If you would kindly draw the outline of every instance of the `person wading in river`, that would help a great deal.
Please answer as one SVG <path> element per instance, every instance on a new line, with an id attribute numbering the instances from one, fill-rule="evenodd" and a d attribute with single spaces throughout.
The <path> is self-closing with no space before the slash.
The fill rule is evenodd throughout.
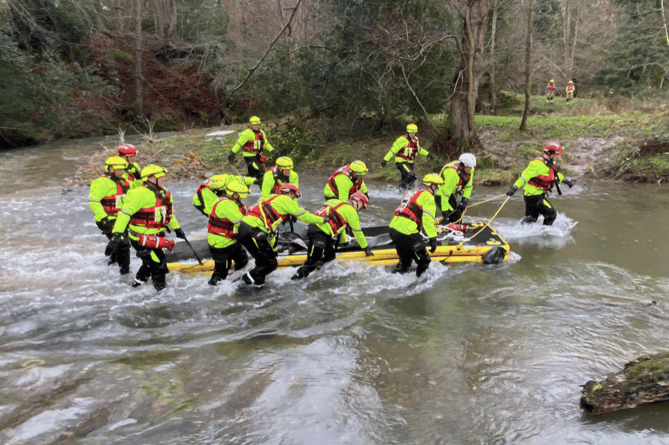
<path id="1" fill-rule="evenodd" d="M 128 227 L 128 236 L 133 247 L 137 252 L 137 256 L 142 259 L 142 264 L 135 277 L 133 287 L 138 287 L 152 279 L 154 288 L 159 291 L 166 288 L 166 275 L 168 271 L 165 254 L 163 248 L 171 249 L 174 245 L 174 241 L 166 241 L 164 232 L 168 229 L 173 230 L 178 238 L 186 239 L 186 236 L 173 213 L 173 204 L 171 195 L 164 185 L 167 170 L 157 165 L 150 165 L 143 168 L 141 172 L 141 178 L 144 182 L 142 186 L 130 190 L 117 217 L 109 247 L 113 252 L 125 239 L 124 233 Z"/>
<path id="2" fill-rule="evenodd" d="M 263 198 L 267 198 L 272 194 L 277 194 L 281 185 L 288 183 L 292 184 L 299 188 L 299 176 L 293 169 L 293 162 L 289 157 L 283 156 L 276 160 L 276 165 L 270 169 L 264 174 L 261 189 L 261 194 Z"/>
<path id="3" fill-rule="evenodd" d="M 574 184 L 570 179 L 566 179 L 557 166 L 556 161 L 563 152 L 562 147 L 556 142 L 552 141 L 547 143 L 542 155 L 531 161 L 528 166 L 505 195 L 512 197 L 520 187 L 524 187 L 525 214 L 522 223 L 535 223 L 540 215 L 544 216 L 543 225 L 552 225 L 557 216 L 557 212 L 547 198 L 547 194 L 552 190 L 553 186 L 562 182 L 571 188 Z"/>
<path id="4" fill-rule="evenodd" d="M 247 165 L 248 175 L 258 179 L 258 184 L 261 183 L 263 174 L 266 172 L 264 149 L 270 152 L 274 149 L 267 140 L 265 133 L 260 128 L 261 121 L 256 115 L 250 118 L 248 128 L 241 133 L 238 140 L 231 150 L 228 160 L 232 163 L 235 159 L 235 155 L 240 149 L 243 150 L 243 156 Z"/>
<path id="5" fill-rule="evenodd" d="M 141 171 L 139 164 L 134 161 L 138 153 L 138 149 L 134 145 L 130 144 L 123 144 L 117 147 L 118 156 L 124 159 L 128 162 L 128 166 L 126 169 L 129 181 L 137 181 L 137 185 L 140 185 Z"/>
<path id="6" fill-rule="evenodd" d="M 476 159 L 474 155 L 470 153 L 465 153 L 460 156 L 458 161 L 454 161 L 444 166 L 440 173 L 440 177 L 444 180 L 444 184 L 440 186 L 435 198 L 438 207 L 441 211 L 443 217 L 444 223 L 459 221 L 468 204 L 473 188 L 473 175 L 476 164 Z"/>
<path id="7" fill-rule="evenodd" d="M 205 217 L 209 218 L 213 207 L 220 197 L 225 195 L 225 188 L 228 183 L 235 181 L 240 182 L 248 187 L 255 183 L 255 178 L 247 176 L 242 176 L 227 174 L 213 176 L 200 185 L 192 199 L 192 203 Z"/>
<path id="8" fill-rule="evenodd" d="M 414 260 L 417 264 L 416 275 L 418 278 L 428 269 L 431 259 L 426 249 L 421 231 L 429 238 L 430 252 L 434 253 L 438 245 L 435 223 L 436 206 L 434 197 L 440 185 L 444 183 L 443 179 L 437 174 L 427 174 L 422 182 L 427 188 L 407 191 L 401 201 L 390 224 L 390 236 L 395 245 L 399 260 L 393 272 L 406 273 Z"/>
<path id="9" fill-rule="evenodd" d="M 420 147 L 418 138 L 416 135 L 418 129 L 415 124 L 409 124 L 406 129 L 407 131 L 406 135 L 399 137 L 385 156 L 380 166 L 385 167 L 393 156 L 395 164 L 401 175 L 399 187 L 402 192 L 412 188 L 416 177 L 414 171 L 414 162 L 417 155 L 427 156 L 430 160 L 433 156 L 426 150 Z"/>

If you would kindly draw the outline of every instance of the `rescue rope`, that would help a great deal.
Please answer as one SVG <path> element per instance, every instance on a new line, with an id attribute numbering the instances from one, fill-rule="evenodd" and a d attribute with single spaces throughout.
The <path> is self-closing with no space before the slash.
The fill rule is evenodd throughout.
<path id="1" fill-rule="evenodd" d="M 508 201 L 511 197 L 507 196 L 505 200 L 501 205 L 497 211 L 489 221 L 478 231 L 473 235 L 464 241 L 469 241 L 471 240 L 484 230 L 486 227 L 490 227 L 490 225 L 492 222 L 500 212 L 504 206 Z"/>

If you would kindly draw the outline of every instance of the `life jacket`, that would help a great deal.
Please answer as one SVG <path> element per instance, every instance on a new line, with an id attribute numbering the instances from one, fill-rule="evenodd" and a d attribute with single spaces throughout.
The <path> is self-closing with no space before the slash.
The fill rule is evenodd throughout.
<path id="1" fill-rule="evenodd" d="M 459 169 L 459 161 L 454 161 L 443 168 L 440 174 L 441 178 L 445 180 L 445 173 L 447 168 L 451 168 L 455 170 L 458 175 L 459 179 L 458 183 L 456 185 L 456 189 L 464 187 L 469 182 L 471 175 L 471 171 L 469 174 Z"/>
<path id="2" fill-rule="evenodd" d="M 358 181 L 356 182 L 351 178 L 350 165 L 347 165 L 335 171 L 328 181 L 328 185 L 336 197 L 338 197 L 337 187 L 335 181 L 336 175 L 343 174 L 351 180 L 353 184 L 349 192 L 349 197 L 356 192 L 359 191 L 362 186 L 363 182 L 360 176 L 358 176 Z"/>
<path id="3" fill-rule="evenodd" d="M 134 225 L 140 225 L 149 228 L 154 228 L 161 229 L 169 224 L 173 213 L 171 195 L 166 189 L 157 189 L 154 187 L 150 187 L 147 185 L 142 185 L 155 193 L 156 199 L 156 204 L 152 207 L 141 209 L 133 215 L 131 217 L 129 224 Z"/>
<path id="4" fill-rule="evenodd" d="M 418 142 L 418 138 L 414 136 L 413 140 L 407 137 L 408 145 L 401 150 L 397 152 L 395 156 L 399 157 L 407 161 L 412 161 L 415 159 L 419 149 Z"/>
<path id="5" fill-rule="evenodd" d="M 245 152 L 255 154 L 261 153 L 264 147 L 265 142 L 264 133 L 260 130 L 256 132 L 252 130 L 254 132 L 255 138 L 254 140 L 250 140 L 245 143 L 242 148 Z"/>
<path id="6" fill-rule="evenodd" d="M 542 162 L 549 167 L 549 171 L 548 175 L 542 175 L 531 178 L 528 182 L 529 184 L 539 188 L 543 189 L 544 193 L 550 192 L 554 183 L 557 178 L 558 166 L 542 157 L 538 157 L 534 159 Z"/>
<path id="7" fill-rule="evenodd" d="M 283 222 L 287 221 L 290 217 L 290 215 L 281 215 L 271 204 L 272 201 L 282 195 L 273 195 L 266 199 L 262 199 L 258 202 L 254 204 L 246 210 L 246 215 L 255 216 L 264 222 L 267 229 L 273 231 L 274 223 L 280 219 Z"/>
<path id="8" fill-rule="evenodd" d="M 124 197 L 128 190 L 130 186 L 129 181 L 123 181 L 116 179 L 110 178 L 115 184 L 116 182 L 117 189 L 115 194 L 107 196 L 101 199 L 100 202 L 103 207 L 104 211 L 109 215 L 113 215 L 117 214 L 120 210 L 122 206 Z"/>
<path id="9" fill-rule="evenodd" d="M 555 83 L 549 83 L 547 87 L 547 90 L 550 91 L 554 91 L 558 88 L 557 87 Z"/>
<path id="10" fill-rule="evenodd" d="M 423 214 L 423 208 L 416 202 L 422 193 L 431 193 L 426 190 L 412 190 L 406 192 L 400 204 L 395 213 L 398 216 L 409 218 L 417 224 L 420 231 L 423 230 L 422 218 Z"/>
<path id="11" fill-rule="evenodd" d="M 203 188 L 207 188 L 213 191 L 210 186 L 209 183 L 209 179 L 202 184 L 197 188 L 196 194 L 200 202 L 200 204 L 198 205 L 194 205 L 201 213 L 205 214 L 204 210 L 205 206 L 203 194 Z"/>
<path id="12" fill-rule="evenodd" d="M 275 183 L 271 190 L 270 194 L 278 194 L 280 186 L 286 183 L 289 183 L 289 178 L 287 178 L 281 173 L 280 169 L 275 166 L 275 167 L 270 168 L 271 173 L 272 172 Z"/>
<path id="13" fill-rule="evenodd" d="M 216 216 L 216 208 L 223 200 L 230 200 L 239 206 L 239 203 L 228 197 L 223 197 L 213 205 L 211 216 L 210 214 L 207 229 L 209 234 L 214 234 L 221 235 L 228 239 L 238 239 L 238 234 L 234 232 L 234 223 L 227 218 L 220 218 Z M 245 207 L 242 205 L 239 207 L 243 215 L 245 212 Z"/>
<path id="14" fill-rule="evenodd" d="M 347 225 L 347 223 L 342 216 L 337 210 L 343 205 L 347 203 L 341 202 L 334 206 L 327 204 L 314 213 L 314 214 L 322 217 L 329 214 L 329 218 L 328 222 L 332 229 L 333 235 L 337 235 L 339 231 Z"/>

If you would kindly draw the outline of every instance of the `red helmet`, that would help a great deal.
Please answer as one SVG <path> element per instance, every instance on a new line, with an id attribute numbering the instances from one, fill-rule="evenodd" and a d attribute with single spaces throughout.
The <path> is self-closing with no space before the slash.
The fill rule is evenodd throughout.
<path id="1" fill-rule="evenodd" d="M 366 209 L 368 205 L 368 201 L 369 201 L 367 196 L 361 192 L 354 192 L 349 198 L 349 200 L 356 200 L 360 202 L 362 207 L 362 209 Z"/>
<path id="2" fill-rule="evenodd" d="M 290 192 L 294 192 L 296 196 L 298 199 L 301 195 L 299 191 L 298 187 L 293 184 L 289 183 L 285 183 L 280 186 L 278 192 L 285 195 L 289 194 Z"/>
<path id="3" fill-rule="evenodd" d="M 136 147 L 134 145 L 130 144 L 123 144 L 118 147 L 118 152 L 125 155 L 132 154 L 136 154 L 138 151 Z"/>
<path id="4" fill-rule="evenodd" d="M 547 143 L 544 152 L 548 154 L 556 153 L 561 155 L 563 152 L 563 150 L 560 144 L 554 141 L 552 141 Z"/>

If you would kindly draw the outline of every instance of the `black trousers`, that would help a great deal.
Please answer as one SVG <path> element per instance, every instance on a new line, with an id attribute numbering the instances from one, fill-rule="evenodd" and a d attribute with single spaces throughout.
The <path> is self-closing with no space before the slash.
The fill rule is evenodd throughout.
<path id="1" fill-rule="evenodd" d="M 454 210 L 450 211 L 442 211 L 443 223 L 450 223 L 458 221 L 462 218 L 462 211 L 456 209 L 458 204 L 455 195 L 449 195 L 449 203 Z M 441 209 L 441 200 L 444 199 L 440 196 L 435 196 L 435 201 L 438 209 Z"/>
<path id="2" fill-rule="evenodd" d="M 525 216 L 522 221 L 526 223 L 533 223 L 537 221 L 539 215 L 544 215 L 544 220 L 543 225 L 552 225 L 557 217 L 557 212 L 547 198 L 545 193 L 541 195 L 529 196 L 524 196 L 526 208 Z"/>
<path id="3" fill-rule="evenodd" d="M 298 269 L 297 274 L 293 277 L 294 279 L 307 277 L 313 271 L 320 268 L 326 263 L 332 261 L 336 258 L 336 246 L 334 241 L 329 234 L 327 234 L 321 230 L 314 224 L 310 224 L 307 232 L 308 244 L 308 257 L 304 264 Z"/>
<path id="4" fill-rule="evenodd" d="M 391 228 L 389 232 L 390 237 L 394 244 L 400 261 L 397 265 L 395 271 L 401 273 L 406 273 L 414 260 L 417 265 L 416 275 L 419 276 L 430 266 L 431 259 L 424 244 L 423 237 L 418 233 L 410 235 L 406 235 L 396 230 Z"/>
<path id="5" fill-rule="evenodd" d="M 211 284 L 215 284 L 219 281 L 225 280 L 228 276 L 228 272 L 232 265 L 231 263 L 234 261 L 234 269 L 239 270 L 245 267 L 248 263 L 248 256 L 243 246 L 238 241 L 232 245 L 224 248 L 215 248 L 210 245 L 209 248 L 211 254 L 215 265 L 213 273 L 211 277 Z"/>
<path id="6" fill-rule="evenodd" d="M 407 162 L 397 162 L 396 165 L 401 174 L 400 184 L 399 186 L 400 190 L 408 190 L 414 188 L 414 181 L 417 180 L 413 169 L 415 164 Z"/>
<path id="7" fill-rule="evenodd" d="M 123 240 L 119 243 L 115 252 L 109 252 L 105 249 L 105 255 L 110 257 L 109 261 L 109 265 L 116 263 L 119 265 L 119 270 L 122 275 L 129 273 L 130 261 L 130 243 L 125 235 Z M 105 226 L 99 222 L 95 222 L 108 240 L 112 240 L 111 227 Z M 112 221 L 112 228 L 114 219 Z"/>
<path id="8" fill-rule="evenodd" d="M 136 256 L 142 260 L 142 264 L 135 277 L 135 280 L 144 283 L 148 282 L 148 279 L 151 278 L 155 289 L 160 290 L 166 288 L 166 275 L 169 271 L 167 265 L 165 252 L 161 249 L 149 248 L 142 246 L 135 240 L 131 240 L 133 248 L 137 251 Z M 151 254 L 153 252 L 159 261 L 154 260 Z"/>
<path id="9" fill-rule="evenodd" d="M 259 229 L 253 227 L 242 221 L 239 231 L 239 241 L 255 260 L 255 266 L 249 273 L 256 284 L 264 284 L 266 276 L 278 268 L 277 254 L 269 242 L 268 235 Z"/>
<path id="10" fill-rule="evenodd" d="M 262 179 L 264 175 L 265 171 L 263 165 L 260 161 L 258 156 L 243 156 L 247 166 L 247 175 L 255 178 L 259 180 L 262 185 Z"/>

